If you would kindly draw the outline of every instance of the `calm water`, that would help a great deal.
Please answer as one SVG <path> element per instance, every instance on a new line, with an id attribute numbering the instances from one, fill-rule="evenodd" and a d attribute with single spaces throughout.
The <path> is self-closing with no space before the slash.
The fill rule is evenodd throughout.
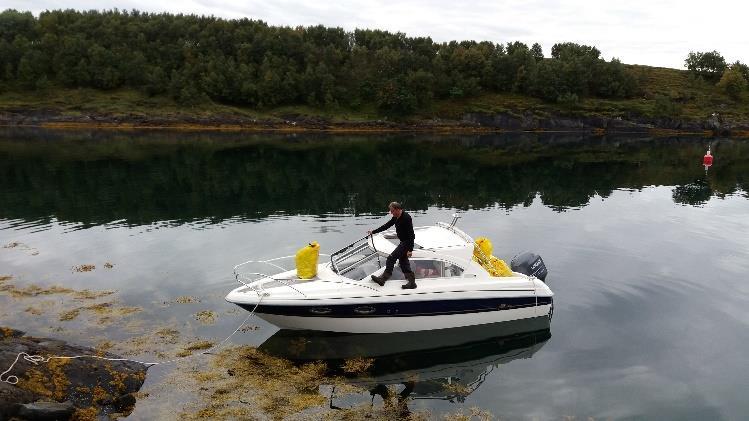
<path id="1" fill-rule="evenodd" d="M 729 139 L 510 135 L 496 136 L 292 136 L 219 133 L 99 132 L 0 130 L 0 275 L 11 275 L 18 286 L 60 284 L 77 289 L 115 289 L 120 303 L 143 308 L 138 316 L 146 326 L 167 321 L 187 335 L 222 340 L 245 318 L 222 298 L 234 286 L 231 267 L 246 260 L 289 255 L 313 239 L 328 253 L 352 241 L 386 220 L 386 203 L 397 198 L 411 211 L 418 226 L 448 220 L 457 209 L 464 213 L 459 226 L 471 235 L 491 238 L 495 255 L 508 259 L 525 249 L 540 253 L 550 271 L 547 281 L 555 292 L 555 313 L 550 328 L 531 326 L 490 327 L 437 338 L 427 335 L 379 339 L 375 348 L 366 337 L 297 337 L 256 320 L 259 330 L 239 333 L 232 342 L 260 345 L 271 352 L 288 349 L 288 341 L 308 341 L 307 354 L 286 355 L 297 359 L 342 358 L 349 354 L 375 354 L 374 378 L 365 384 L 377 393 L 377 384 L 394 384 L 410 396 L 410 409 L 430 409 L 434 414 L 477 406 L 505 419 L 613 418 L 686 419 L 747 419 L 748 413 L 749 294 L 749 141 Z M 0 324 L 88 345 L 128 338 L 132 331 L 60 321 L 53 315 L 11 310 L 11 297 L 0 295 Z M 215 324 L 200 323 L 193 316 L 202 309 L 217 313 Z M 700 160 L 709 145 L 717 158 L 707 173 Z M 159 403 L 144 401 L 130 418 L 148 417 L 148 407 Z M 158 383 L 159 370 L 151 369 L 146 388 Z M 71 270 L 82 263 L 97 266 L 90 273 Z M 180 296 L 195 297 L 195 304 L 174 305 Z M 409 385 L 402 380 L 415 372 L 421 380 Z"/>

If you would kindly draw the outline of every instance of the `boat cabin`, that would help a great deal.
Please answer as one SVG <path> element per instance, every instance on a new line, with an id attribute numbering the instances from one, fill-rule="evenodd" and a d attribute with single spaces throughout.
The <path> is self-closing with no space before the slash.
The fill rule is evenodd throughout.
<path id="1" fill-rule="evenodd" d="M 455 277 L 461 277 L 468 272 L 473 272 L 478 265 L 472 264 L 472 257 L 474 244 L 472 238 L 452 225 L 439 224 L 435 226 L 419 227 L 413 229 L 416 236 L 414 250 L 409 260 L 416 279 Z M 360 240 L 336 252 L 331 255 L 331 269 L 340 275 L 353 280 L 368 280 L 370 275 L 381 273 L 385 265 L 386 258 L 395 248 L 400 243 L 393 229 Z M 397 263 L 390 279 L 395 280 L 406 279 Z"/>

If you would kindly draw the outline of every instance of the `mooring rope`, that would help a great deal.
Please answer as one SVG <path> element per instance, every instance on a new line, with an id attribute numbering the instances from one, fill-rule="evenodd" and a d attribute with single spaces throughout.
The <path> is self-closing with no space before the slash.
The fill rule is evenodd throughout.
<path id="1" fill-rule="evenodd" d="M 93 355 L 59 356 L 50 356 L 32 355 L 25 352 L 20 352 L 9 368 L 0 374 L 0 382 L 4 382 L 15 386 L 19 380 L 17 376 L 13 375 L 8 375 L 21 358 L 26 361 L 36 365 L 43 363 L 47 363 L 53 359 L 77 359 L 88 358 L 112 361 L 126 361 L 133 362 L 145 365 L 149 368 L 155 365 L 163 365 L 172 363 L 181 360 L 207 354 L 220 347 L 236 334 L 255 313 L 263 299 L 263 295 L 258 293 L 259 298 L 258 302 L 250 313 L 236 329 L 231 334 L 218 344 L 210 348 L 199 353 L 160 362 L 147 362 L 125 358 L 112 358 Z"/>

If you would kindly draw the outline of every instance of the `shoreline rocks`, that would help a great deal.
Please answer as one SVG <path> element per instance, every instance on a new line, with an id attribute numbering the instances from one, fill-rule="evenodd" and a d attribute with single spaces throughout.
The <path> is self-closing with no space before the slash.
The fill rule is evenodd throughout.
<path id="1" fill-rule="evenodd" d="M 0 126 L 34 126 L 60 128 L 85 128 L 100 127 L 129 129 L 140 128 L 167 129 L 285 131 L 293 132 L 314 131 L 385 132 L 398 131 L 429 132 L 455 132 L 478 133 L 502 131 L 554 131 L 587 132 L 593 131 L 642 133 L 661 130 L 692 133 L 705 132 L 720 135 L 743 133 L 749 131 L 749 122 L 727 122 L 716 113 L 701 120 L 690 120 L 674 118 L 648 118 L 631 115 L 626 115 L 615 117 L 587 116 L 539 115 L 528 112 L 520 114 L 509 113 L 469 112 L 455 119 L 431 119 L 400 121 L 378 120 L 355 121 L 335 120 L 319 116 L 290 114 L 277 118 L 266 118 L 258 119 L 243 115 L 226 115 L 200 116 L 188 114 L 179 114 L 164 116 L 155 116 L 133 113 L 116 115 L 105 113 L 67 114 L 55 109 L 5 109 L 0 112 Z"/>
<path id="2" fill-rule="evenodd" d="M 129 414 L 135 405 L 135 393 L 139 391 L 145 379 L 147 367 L 143 364 L 127 361 L 113 361 L 91 358 L 65 359 L 52 359 L 47 363 L 35 364 L 20 358 L 11 371 L 3 376 L 3 380 L 12 375 L 19 379 L 16 385 L 0 381 L 0 420 L 15 418 L 21 420 L 67 420 L 75 415 L 79 418 L 95 418 L 100 415 Z M 121 358 L 109 353 L 98 353 L 94 349 L 67 344 L 63 341 L 25 336 L 23 332 L 0 326 L 0 373 L 9 368 L 20 352 L 43 356 L 66 356 L 93 355 L 109 358 Z"/>

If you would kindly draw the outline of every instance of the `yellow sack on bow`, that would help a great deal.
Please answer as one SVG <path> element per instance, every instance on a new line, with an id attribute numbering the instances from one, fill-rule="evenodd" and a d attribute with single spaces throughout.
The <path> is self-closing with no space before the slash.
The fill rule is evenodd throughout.
<path id="1" fill-rule="evenodd" d="M 512 271 L 504 261 L 492 255 L 493 249 L 491 241 L 485 237 L 478 237 L 475 241 L 473 256 L 473 259 L 479 263 L 491 276 L 500 277 L 506 277 L 513 276 Z"/>
<path id="2" fill-rule="evenodd" d="M 297 276 L 301 279 L 311 279 L 315 277 L 317 273 L 317 267 L 319 255 L 319 251 L 320 245 L 314 241 L 297 251 L 295 258 Z"/>

